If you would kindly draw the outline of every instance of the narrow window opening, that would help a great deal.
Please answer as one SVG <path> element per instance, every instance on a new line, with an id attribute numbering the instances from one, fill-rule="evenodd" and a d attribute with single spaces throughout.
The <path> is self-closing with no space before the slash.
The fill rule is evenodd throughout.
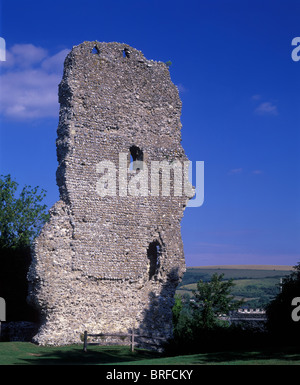
<path id="1" fill-rule="evenodd" d="M 130 153 L 130 161 L 129 170 L 132 171 L 134 170 L 133 165 L 134 160 L 133 159 L 132 155 Z"/>
<path id="2" fill-rule="evenodd" d="M 143 152 L 139 147 L 135 146 L 131 146 L 130 149 L 130 170 L 137 170 L 135 171 L 142 170 L 143 168 Z"/>
<path id="3" fill-rule="evenodd" d="M 131 58 L 130 57 L 130 51 L 126 46 L 123 51 L 123 57 Z"/>
<path id="4" fill-rule="evenodd" d="M 95 45 L 91 52 L 93 53 L 91 54 L 95 54 L 99 55 L 100 53 L 100 51 L 98 47 L 96 46 Z"/>
<path id="5" fill-rule="evenodd" d="M 150 265 L 149 268 L 149 280 L 150 280 L 156 275 L 157 275 L 160 265 L 161 247 L 158 241 L 155 241 L 150 243 L 147 252 L 147 256 L 149 260 Z"/>

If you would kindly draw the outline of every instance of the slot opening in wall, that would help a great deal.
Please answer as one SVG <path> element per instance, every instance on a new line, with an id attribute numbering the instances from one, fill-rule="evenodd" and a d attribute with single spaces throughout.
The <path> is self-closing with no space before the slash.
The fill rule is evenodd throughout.
<path id="1" fill-rule="evenodd" d="M 130 51 L 126 46 L 123 50 L 123 55 L 124 59 L 125 57 L 129 58 L 130 56 Z"/>
<path id="2" fill-rule="evenodd" d="M 154 241 L 149 244 L 149 246 L 147 250 L 147 256 L 149 260 L 149 280 L 150 280 L 158 273 L 160 265 L 161 250 L 161 246 L 158 241 Z"/>
<path id="3" fill-rule="evenodd" d="M 91 54 L 95 54 L 99 55 L 100 53 L 100 51 L 98 47 L 96 46 L 95 45 L 91 52 L 93 53 Z"/>
<path id="4" fill-rule="evenodd" d="M 143 169 L 143 158 L 144 160 L 143 152 L 140 148 L 134 145 L 130 147 L 130 165 L 129 169 L 132 170 L 138 171 Z"/>

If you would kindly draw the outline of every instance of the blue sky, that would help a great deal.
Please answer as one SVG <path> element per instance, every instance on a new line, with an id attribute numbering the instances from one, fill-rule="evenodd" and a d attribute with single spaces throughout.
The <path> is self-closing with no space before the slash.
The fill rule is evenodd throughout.
<path id="1" fill-rule="evenodd" d="M 182 143 L 190 161 L 205 161 L 205 199 L 202 207 L 186 209 L 182 223 L 182 232 L 187 266 L 226 264 L 273 264 L 294 265 L 300 261 L 300 137 L 299 133 L 300 81 L 300 63 L 292 60 L 292 39 L 300 35 L 300 2 L 291 0 L 234 0 L 171 1 L 167 0 L 111 1 L 74 0 L 30 1 L 2 0 L 0 35 L 6 42 L 6 62 L 0 62 L 0 174 L 12 174 L 20 185 L 40 186 L 48 191 L 46 202 L 50 206 L 59 199 L 55 176 L 57 166 L 55 141 L 58 118 L 57 86 L 62 76 L 63 59 L 71 48 L 86 40 L 111 41 L 124 42 L 142 51 L 147 59 L 172 62 L 170 69 L 171 79 L 178 87 L 183 104 L 182 113 Z"/>

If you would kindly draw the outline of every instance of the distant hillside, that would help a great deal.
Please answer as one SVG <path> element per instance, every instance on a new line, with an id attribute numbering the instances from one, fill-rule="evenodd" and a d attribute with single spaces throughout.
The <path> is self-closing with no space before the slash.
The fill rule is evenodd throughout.
<path id="1" fill-rule="evenodd" d="M 287 265 L 213 265 L 211 266 L 190 267 L 187 268 L 190 269 L 199 269 L 197 268 L 204 269 L 240 269 L 259 270 L 274 270 L 287 271 L 291 271 L 293 268 L 293 266 Z"/>
<path id="2" fill-rule="evenodd" d="M 221 265 L 219 266 L 187 267 L 187 270 L 183 277 L 182 281 L 178 287 L 177 293 L 182 295 L 187 294 L 191 296 L 196 288 L 196 283 L 200 280 L 209 281 L 213 273 L 224 274 L 224 280 L 233 278 L 235 286 L 233 287 L 232 294 L 237 298 L 245 300 L 245 307 L 263 307 L 268 303 L 276 296 L 280 289 L 280 280 L 285 276 L 290 274 L 293 269 L 293 266 L 279 265 Z"/>

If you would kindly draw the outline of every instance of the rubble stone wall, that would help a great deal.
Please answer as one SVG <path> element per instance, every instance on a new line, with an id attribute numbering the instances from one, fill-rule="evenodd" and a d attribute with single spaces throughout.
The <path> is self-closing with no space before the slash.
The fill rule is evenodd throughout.
<path id="1" fill-rule="evenodd" d="M 95 41 L 83 43 L 74 47 L 65 60 L 63 77 L 59 87 L 60 112 L 57 133 L 57 181 L 61 199 L 50 209 L 50 219 L 35 242 L 32 262 L 28 275 L 30 287 L 28 300 L 39 309 L 41 316 L 41 326 L 33 341 L 42 344 L 59 345 L 79 342 L 84 330 L 93 333 L 128 332 L 132 327 L 151 335 L 170 337 L 172 333 L 172 307 L 175 290 L 185 270 L 185 264 L 180 223 L 186 206 L 193 193 L 174 194 L 174 179 L 170 196 L 163 195 L 160 185 L 159 196 L 153 193 L 150 168 L 151 161 L 165 161 L 172 166 L 177 160 L 182 164 L 188 160 L 181 145 L 181 103 L 177 88 L 171 81 L 168 67 L 164 63 L 146 59 L 140 51 L 121 43 L 100 43 Z M 105 180 L 105 172 L 102 166 L 106 160 L 115 166 L 116 183 L 113 187 L 114 194 L 100 195 L 99 190 Z M 138 170 L 128 171 L 131 156 L 144 161 L 145 166 Z M 120 166 L 123 159 L 127 159 L 127 167 Z M 134 188 L 135 194 L 130 194 L 130 182 Z M 142 185 L 147 179 L 148 183 L 143 191 Z M 171 179 L 176 174 L 170 170 Z"/>

